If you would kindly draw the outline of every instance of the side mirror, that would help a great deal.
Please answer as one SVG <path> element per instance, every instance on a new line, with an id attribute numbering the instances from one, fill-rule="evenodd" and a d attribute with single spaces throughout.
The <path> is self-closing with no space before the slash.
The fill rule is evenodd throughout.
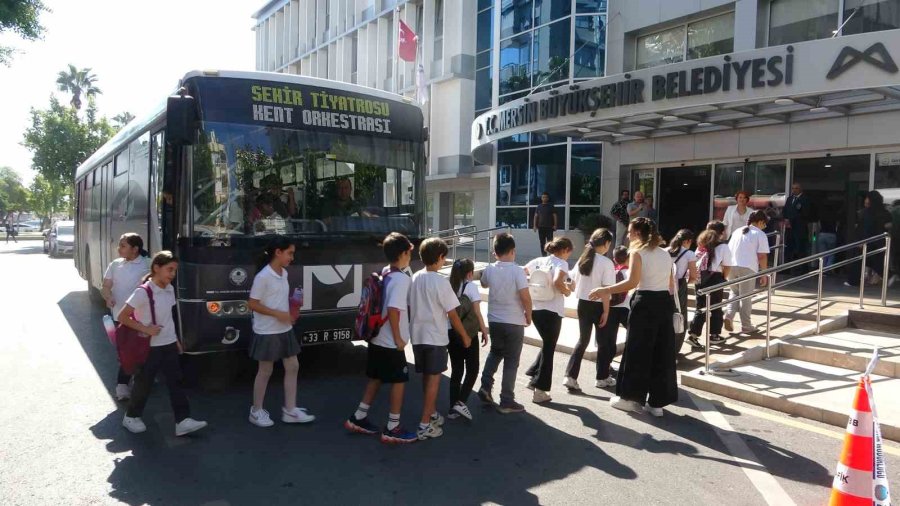
<path id="1" fill-rule="evenodd" d="M 197 115 L 195 107 L 195 101 L 193 97 L 186 94 L 186 90 L 182 88 L 177 95 L 170 96 L 167 100 L 166 131 L 166 140 L 175 145 L 191 145 L 194 141 L 195 126 L 197 119 Z"/>

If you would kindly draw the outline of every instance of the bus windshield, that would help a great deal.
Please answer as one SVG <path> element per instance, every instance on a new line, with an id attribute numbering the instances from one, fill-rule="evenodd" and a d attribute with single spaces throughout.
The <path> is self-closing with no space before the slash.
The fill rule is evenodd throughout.
<path id="1" fill-rule="evenodd" d="M 410 234 L 418 231 L 421 221 L 416 201 L 420 198 L 416 174 L 422 157 L 422 144 L 416 141 L 352 134 L 208 121 L 203 123 L 199 143 L 193 146 L 192 183 L 192 223 L 194 236 L 208 237 L 283 234 L 287 235 L 362 232 L 382 234 L 393 231 Z"/>

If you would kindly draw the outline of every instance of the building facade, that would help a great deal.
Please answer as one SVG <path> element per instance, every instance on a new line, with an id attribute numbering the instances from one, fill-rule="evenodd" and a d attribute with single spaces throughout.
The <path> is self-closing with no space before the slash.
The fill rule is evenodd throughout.
<path id="1" fill-rule="evenodd" d="M 256 39 L 256 70 L 288 73 L 342 81 L 398 93 L 416 99 L 416 64 L 397 59 L 398 22 L 402 19 L 418 36 L 418 60 L 423 63 L 429 99 L 422 107 L 430 133 L 426 190 L 427 227 L 434 231 L 469 225 L 485 228 L 489 226 L 489 174 L 487 166 L 473 164 L 469 142 L 469 131 L 475 110 L 476 36 L 472 29 L 476 16 L 476 0 L 271 0 L 254 14 Z"/>
<path id="2" fill-rule="evenodd" d="M 568 157 L 561 151 L 550 159 L 566 164 L 566 180 L 559 165 L 554 182 L 567 185 L 566 222 L 570 229 L 582 213 L 609 212 L 621 189 L 640 190 L 654 198 L 663 235 L 670 237 L 682 226 L 700 230 L 708 219 L 721 217 L 739 189 L 751 193 L 751 205 L 779 217 L 793 182 L 799 183 L 813 206 L 812 223 L 835 223 L 839 242 L 851 241 L 866 191 L 879 189 L 888 205 L 900 200 L 900 75 L 900 0 L 609 0 L 606 11 L 605 73 L 582 81 L 572 74 L 570 81 L 549 90 L 537 90 L 525 97 L 516 96 L 501 72 L 499 101 L 472 124 L 472 149 L 477 162 L 490 163 L 494 223 L 526 223 L 510 203 L 530 204 L 534 190 L 522 191 L 524 156 L 512 157 L 510 147 L 530 142 L 529 171 L 542 139 L 565 139 Z M 602 142 L 602 161 L 584 172 L 600 180 L 588 195 L 590 210 L 582 211 L 573 150 L 579 145 Z M 501 69 L 508 61 L 504 56 L 518 36 L 506 40 L 500 35 Z M 542 175 L 529 173 L 526 179 L 540 182 Z M 810 227 L 809 240 L 815 244 L 816 228 Z"/>

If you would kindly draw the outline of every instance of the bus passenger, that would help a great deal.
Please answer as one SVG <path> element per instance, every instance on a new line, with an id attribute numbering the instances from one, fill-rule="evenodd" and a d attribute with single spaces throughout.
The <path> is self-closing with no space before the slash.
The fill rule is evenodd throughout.
<path id="1" fill-rule="evenodd" d="M 265 192 L 272 196 L 273 207 L 275 212 L 282 217 L 287 218 L 295 217 L 297 213 L 297 206 L 293 190 L 289 188 L 287 189 L 283 188 L 281 180 L 277 174 L 271 174 L 262 179 L 261 185 Z"/>
<path id="2" fill-rule="evenodd" d="M 260 427 L 271 427 L 274 423 L 263 406 L 264 396 L 276 360 L 281 360 L 284 367 L 284 402 L 281 419 L 285 423 L 308 423 L 315 420 L 315 416 L 308 414 L 305 408 L 297 407 L 297 378 L 299 367 L 297 356 L 300 352 L 300 346 L 293 332 L 294 317 L 290 314 L 288 273 L 287 268 L 294 260 L 295 246 L 286 236 L 276 236 L 271 240 L 264 253 L 262 262 L 252 284 L 248 304 L 253 313 L 252 323 L 253 337 L 249 351 L 251 357 L 259 362 L 253 389 L 253 404 L 250 410 L 249 421 Z"/>
<path id="3" fill-rule="evenodd" d="M 283 233 L 285 229 L 284 217 L 276 212 L 274 206 L 274 199 L 270 193 L 263 193 L 256 197 L 256 207 L 252 210 L 249 218 L 249 222 L 252 232 L 257 235 L 268 233 Z"/>
<path id="4" fill-rule="evenodd" d="M 142 282 L 145 275 L 149 272 L 150 268 L 147 252 L 143 250 L 143 241 L 140 235 L 133 233 L 126 233 L 121 236 L 118 245 L 119 258 L 115 259 L 108 266 L 103 277 L 102 295 L 115 320 L 123 308 L 127 299 Z M 115 393 L 117 401 L 124 401 L 130 399 L 131 389 L 129 385 L 131 378 L 120 365 L 117 376 L 117 384 Z"/>
<path id="5" fill-rule="evenodd" d="M 353 190 L 352 183 L 348 177 L 340 177 L 335 182 L 335 195 L 324 204 L 322 214 L 323 218 L 336 217 L 348 217 L 353 216 L 368 217 L 372 217 L 373 215 L 364 210 L 362 206 L 359 202 L 352 198 Z"/>
<path id="6" fill-rule="evenodd" d="M 146 432 L 146 426 L 141 418 L 157 374 L 160 370 L 164 375 L 176 424 L 175 436 L 183 436 L 206 427 L 208 422 L 195 420 L 190 417 L 189 402 L 181 386 L 181 371 L 178 357 L 182 350 L 176 334 L 172 308 L 176 305 L 175 292 L 171 284 L 176 275 L 178 260 L 171 252 L 163 250 L 157 253 L 151 261 L 150 272 L 144 279 L 144 285 L 135 289 L 117 316 L 118 322 L 150 337 L 150 351 L 146 361 L 137 371 L 129 405 L 123 420 L 123 426 L 132 433 Z M 152 295 L 151 299 L 145 286 Z"/>

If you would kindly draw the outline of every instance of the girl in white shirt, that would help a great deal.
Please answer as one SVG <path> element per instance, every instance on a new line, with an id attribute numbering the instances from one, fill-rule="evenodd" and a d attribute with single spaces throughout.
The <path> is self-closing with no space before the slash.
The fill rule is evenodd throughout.
<path id="1" fill-rule="evenodd" d="M 699 235 L 697 254 L 700 279 L 696 286 L 698 289 L 724 283 L 732 265 L 730 251 L 727 244 L 720 242 L 720 234 L 717 230 L 709 228 Z M 706 321 L 706 313 L 704 309 L 709 305 L 715 305 L 721 303 L 723 299 L 723 290 L 718 290 L 706 296 L 702 295 L 697 296 L 696 305 L 697 309 L 690 324 L 688 340 L 692 347 L 698 349 L 705 349 L 699 338 Z M 723 308 L 717 308 L 712 311 L 710 317 L 709 342 L 718 343 L 722 342 L 721 333 L 723 322 Z"/>
<path id="2" fill-rule="evenodd" d="M 461 337 L 451 326 L 448 330 L 448 348 L 451 370 L 449 393 L 451 407 L 448 411 L 448 418 L 454 419 L 462 416 L 472 421 L 472 415 L 466 403 L 472 391 L 479 372 L 479 346 L 474 342 L 466 348 Z M 474 262 L 467 258 L 454 260 L 450 275 L 450 284 L 458 298 L 467 297 L 471 303 L 471 314 L 460 314 L 461 320 L 467 332 L 474 340 L 480 330 L 482 337 L 482 347 L 487 344 L 488 333 L 480 307 L 481 297 L 477 286 L 474 282 Z"/>
<path id="3" fill-rule="evenodd" d="M 548 255 L 530 261 L 525 267 L 526 273 L 532 273 L 539 269 L 549 272 L 555 293 L 554 297 L 547 301 L 533 300 L 532 320 L 543 342 L 542 348 L 535 361 L 525 373 L 532 378 L 528 386 L 534 389 L 533 402 L 542 403 L 552 400 L 549 393 L 552 383 L 553 359 L 564 315 L 564 298 L 571 293 L 567 261 L 573 250 L 572 241 L 565 237 L 557 237 L 546 244 L 545 249 Z"/>
<path id="4" fill-rule="evenodd" d="M 673 261 L 669 253 L 660 247 L 662 240 L 653 221 L 647 218 L 634 218 L 629 226 L 630 252 L 628 279 L 611 286 L 594 290 L 591 296 L 594 300 L 636 288 L 633 298 L 624 353 L 618 375 L 616 394 L 610 401 L 612 407 L 626 411 L 639 411 L 643 407 L 654 416 L 663 417 L 663 407 L 676 401 L 678 396 L 675 362 L 676 357 L 673 318 L 675 311 L 673 294 L 675 289 Z"/>
<path id="5" fill-rule="evenodd" d="M 613 234 L 603 227 L 594 231 L 579 258 L 573 278 L 575 285 L 575 292 L 578 299 L 577 311 L 579 323 L 579 340 L 568 362 L 564 386 L 571 391 L 581 391 L 577 381 L 583 356 L 589 344 L 592 332 L 596 333 L 597 346 L 596 381 L 606 380 L 610 377 L 609 366 L 615 354 L 615 339 L 617 328 L 613 328 L 611 333 L 605 330 L 610 310 L 609 297 L 595 301 L 590 300 L 590 292 L 597 287 L 615 285 L 615 268 L 611 260 L 605 256 L 613 240 Z"/>
<path id="6" fill-rule="evenodd" d="M 695 254 L 691 249 L 695 235 L 690 229 L 680 229 L 670 243 L 668 249 L 670 256 L 674 259 L 675 275 L 677 286 L 676 297 L 678 297 L 679 305 L 683 319 L 685 328 L 687 328 L 688 300 L 688 284 L 697 282 L 697 272 Z M 676 354 L 680 351 L 685 339 L 685 333 L 676 334 Z"/>
<path id="7" fill-rule="evenodd" d="M 252 284 L 248 304 L 253 313 L 253 337 L 249 351 L 251 357 L 259 362 L 253 390 L 253 404 L 250 410 L 249 422 L 261 427 L 271 427 L 274 423 L 263 405 L 266 389 L 276 360 L 281 360 L 284 367 L 284 388 L 285 396 L 281 419 L 285 423 L 309 423 L 316 419 L 304 409 L 296 406 L 297 390 L 297 378 L 299 367 L 297 356 L 300 352 L 300 346 L 293 332 L 295 317 L 291 315 L 289 302 L 290 292 L 287 267 L 294 261 L 295 246 L 286 236 L 275 236 L 264 251 L 264 261 Z"/>
<path id="8" fill-rule="evenodd" d="M 121 236 L 118 245 L 119 258 L 112 261 L 107 268 L 103 280 L 102 295 L 115 321 L 125 304 L 127 299 L 142 282 L 150 269 L 149 261 L 143 248 L 143 241 L 140 235 L 135 233 L 126 233 Z M 124 401 L 130 398 L 131 389 L 129 385 L 131 378 L 120 365 L 117 376 L 116 399 L 120 401 Z"/>
<path id="9" fill-rule="evenodd" d="M 206 427 L 208 423 L 191 419 L 188 400 L 181 386 L 181 373 L 179 361 L 181 347 L 177 337 L 172 310 L 176 303 L 175 294 L 172 284 L 177 271 L 178 261 L 170 251 L 160 251 L 152 259 L 149 273 L 144 280 L 144 284 L 134 290 L 117 317 L 121 324 L 142 334 L 150 339 L 148 357 L 135 374 L 133 391 L 122 425 L 132 433 L 142 433 L 147 429 L 141 417 L 157 374 L 161 371 L 164 375 L 176 424 L 175 429 L 176 436 L 182 436 Z"/>

